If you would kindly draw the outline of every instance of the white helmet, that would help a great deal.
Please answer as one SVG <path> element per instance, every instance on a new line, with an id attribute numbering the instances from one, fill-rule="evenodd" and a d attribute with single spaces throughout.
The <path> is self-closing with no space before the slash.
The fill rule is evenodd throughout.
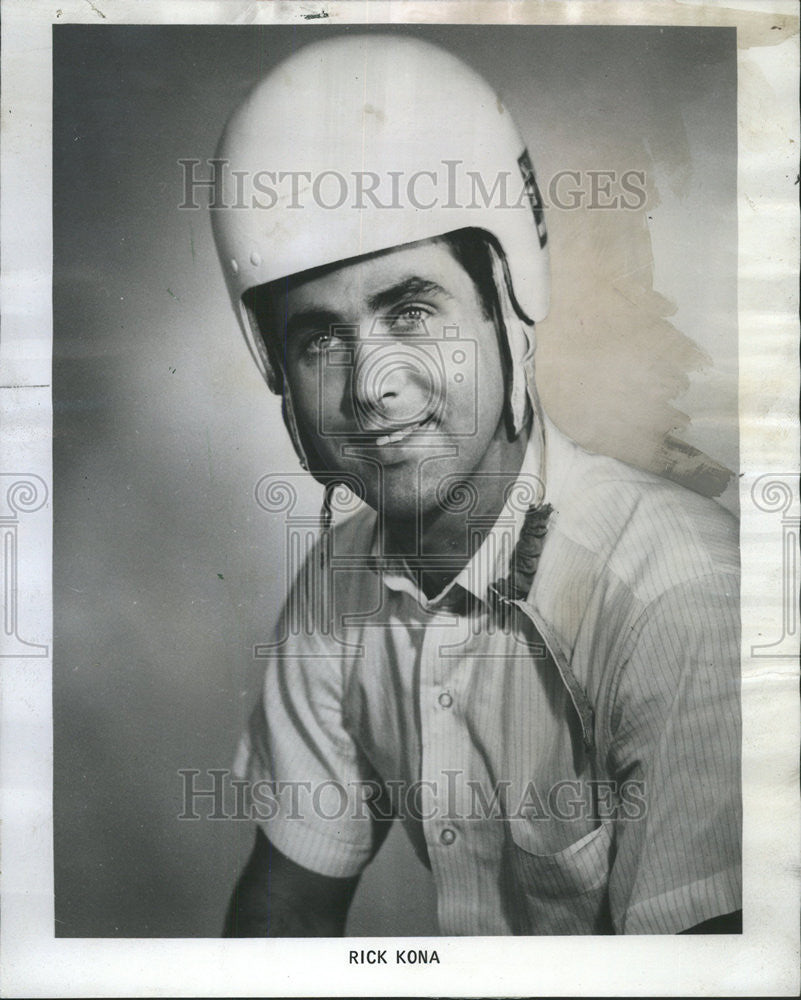
<path id="1" fill-rule="evenodd" d="M 231 298 L 251 352 L 274 392 L 282 389 L 244 294 L 256 286 L 321 266 L 469 228 L 488 232 L 500 247 L 513 291 L 515 314 L 537 322 L 547 314 L 549 290 L 548 249 L 541 203 L 527 149 L 508 111 L 486 82 L 454 56 L 431 44 L 406 36 L 361 34 L 340 36 L 307 45 L 274 68 L 251 92 L 227 123 L 217 151 L 217 187 L 212 215 L 215 240 Z M 511 354 L 518 367 L 531 355 L 531 344 L 507 323 Z M 287 398 L 287 423 L 302 461 L 305 457 Z M 518 371 L 516 396 L 526 395 L 526 378 Z"/>

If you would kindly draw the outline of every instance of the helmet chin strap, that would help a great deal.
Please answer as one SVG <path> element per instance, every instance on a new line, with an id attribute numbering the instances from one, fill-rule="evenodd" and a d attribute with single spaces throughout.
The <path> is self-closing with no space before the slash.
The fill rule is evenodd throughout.
<path id="1" fill-rule="evenodd" d="M 324 568 L 329 558 L 330 553 L 333 512 L 332 508 L 334 492 L 341 485 L 348 486 L 347 477 L 338 478 L 335 474 L 326 474 L 324 478 L 318 480 L 323 484 L 323 496 L 319 518 L 319 551 L 320 567 Z M 282 410 L 285 424 L 302 468 L 313 475 L 323 470 L 311 468 L 310 458 L 304 445 L 295 413 L 288 379 L 284 376 L 283 381 Z"/>
<path id="2" fill-rule="evenodd" d="M 329 558 L 331 541 L 331 530 L 333 517 L 332 510 L 332 502 L 334 490 L 341 484 L 337 481 L 331 480 L 324 483 L 323 499 L 319 517 L 319 529 L 320 561 L 321 567 L 325 566 Z"/>
<path id="3" fill-rule="evenodd" d="M 283 419 L 301 466 L 306 471 L 311 471 L 308 457 L 302 441 L 295 414 L 288 380 L 285 375 L 283 379 L 282 406 Z"/>
<path id="4" fill-rule="evenodd" d="M 493 276 L 497 292 L 501 318 L 511 357 L 511 375 L 508 401 L 513 431 L 516 439 L 528 424 L 530 412 L 532 417 L 532 433 L 537 454 L 537 498 L 535 506 L 542 504 L 545 494 L 546 448 L 544 416 L 535 381 L 535 353 L 536 343 L 534 323 L 522 317 L 512 298 L 511 281 L 506 262 L 496 248 L 491 244 Z"/>
<path id="5" fill-rule="evenodd" d="M 545 501 L 547 485 L 546 480 L 547 442 L 545 431 L 545 419 L 535 382 L 533 357 L 525 372 L 528 395 L 533 410 L 532 433 L 535 437 L 535 446 L 537 450 L 537 498 L 532 507 L 541 507 Z"/>

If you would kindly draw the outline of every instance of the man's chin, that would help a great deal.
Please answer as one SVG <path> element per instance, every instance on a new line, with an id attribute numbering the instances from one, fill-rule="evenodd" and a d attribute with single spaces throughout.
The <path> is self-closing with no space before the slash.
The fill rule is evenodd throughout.
<path id="1" fill-rule="evenodd" d="M 327 477 L 341 477 L 344 482 L 354 485 L 368 504 L 376 510 L 396 505 L 402 510 L 407 509 L 415 510 L 420 489 L 420 474 L 419 463 L 410 461 L 379 462 L 372 458 L 364 460 L 350 458 L 345 461 L 329 461 L 325 463 Z"/>
<path id="2" fill-rule="evenodd" d="M 366 500 L 369 506 L 379 514 L 387 525 L 408 525 L 411 530 L 418 522 L 420 514 L 420 497 L 415 493 L 401 493 L 384 489 L 384 496 L 372 491 L 368 492 Z"/>

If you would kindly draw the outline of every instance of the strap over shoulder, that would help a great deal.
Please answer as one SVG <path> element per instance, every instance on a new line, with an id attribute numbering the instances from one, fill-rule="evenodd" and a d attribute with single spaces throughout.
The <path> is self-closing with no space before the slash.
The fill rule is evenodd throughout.
<path id="1" fill-rule="evenodd" d="M 529 599 L 545 541 L 552 508 L 550 504 L 536 504 L 528 508 L 522 528 L 510 562 L 510 570 L 507 577 L 492 584 L 489 589 L 490 598 L 494 605 L 500 609 L 513 607 L 525 615 L 534 628 L 543 645 L 550 655 L 569 694 L 580 721 L 585 750 L 590 756 L 594 751 L 594 710 L 586 692 L 570 667 L 549 629 Z"/>

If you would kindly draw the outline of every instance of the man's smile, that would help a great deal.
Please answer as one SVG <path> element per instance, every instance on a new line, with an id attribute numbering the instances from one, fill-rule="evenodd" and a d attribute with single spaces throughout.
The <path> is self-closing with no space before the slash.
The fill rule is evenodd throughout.
<path id="1" fill-rule="evenodd" d="M 424 428 L 430 429 L 433 425 L 433 415 L 429 415 L 421 419 L 416 420 L 410 423 L 398 423 L 383 426 L 376 430 L 364 430 L 365 434 L 374 438 L 373 443 L 378 446 L 396 445 L 402 442 L 415 432 Z"/>

